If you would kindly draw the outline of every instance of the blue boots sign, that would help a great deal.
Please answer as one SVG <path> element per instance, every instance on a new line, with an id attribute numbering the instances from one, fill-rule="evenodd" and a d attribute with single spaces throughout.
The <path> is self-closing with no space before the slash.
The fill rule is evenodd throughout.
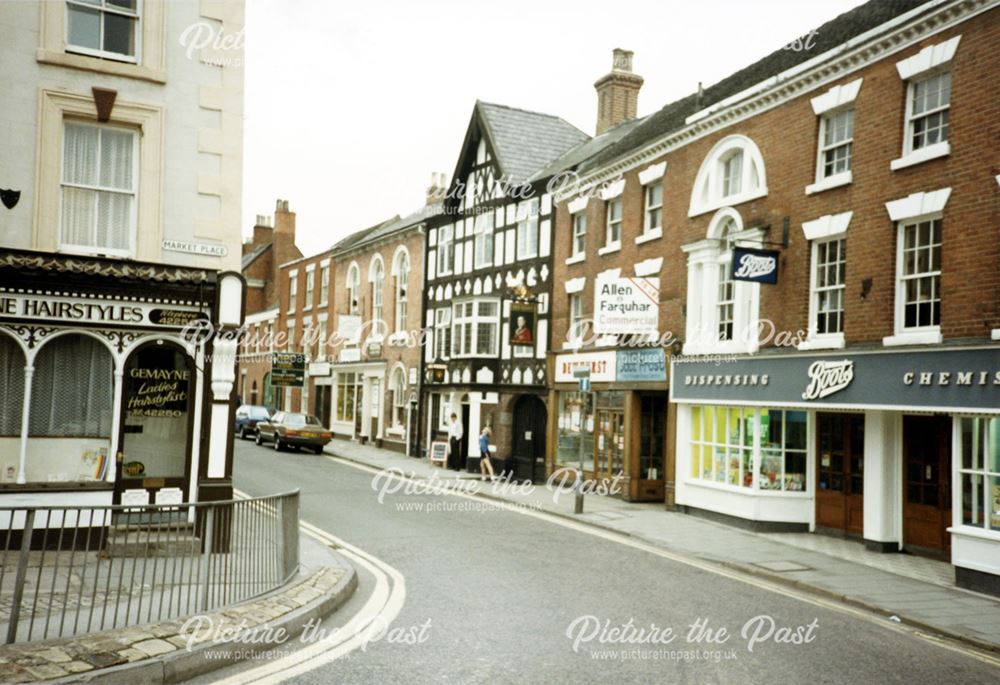
<path id="1" fill-rule="evenodd" d="M 733 251 L 733 256 L 731 266 L 731 272 L 733 280 L 772 284 L 777 284 L 779 252 L 736 247 Z"/>

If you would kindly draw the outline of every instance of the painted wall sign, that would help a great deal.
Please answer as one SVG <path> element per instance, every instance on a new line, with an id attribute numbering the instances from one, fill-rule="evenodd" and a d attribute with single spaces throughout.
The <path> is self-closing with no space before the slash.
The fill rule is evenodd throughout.
<path id="1" fill-rule="evenodd" d="M 196 319 L 208 319 L 207 315 L 195 307 L 173 306 L 169 309 L 158 308 L 155 304 L 114 300 L 90 299 L 53 295 L 41 295 L 17 293 L 0 293 L 0 319 L 43 320 L 47 323 L 53 322 L 111 324 L 122 326 L 170 327 L 181 328 Z"/>
<path id="2" fill-rule="evenodd" d="M 161 246 L 164 250 L 205 256 L 220 257 L 224 257 L 228 255 L 228 247 L 220 244 L 195 242 L 170 239 L 164 239 Z"/>
<path id="3" fill-rule="evenodd" d="M 658 328 L 659 300 L 659 278 L 616 277 L 598 276 L 595 285 L 595 305 L 593 321 L 593 331 L 598 334 L 630 334 L 656 332 Z"/>
<path id="4" fill-rule="evenodd" d="M 167 368 L 149 368 L 137 366 L 128 370 L 126 411 L 129 418 L 144 417 L 174 418 L 183 416 L 187 410 L 188 400 L 189 371 Z"/>
<path id="5" fill-rule="evenodd" d="M 731 272 L 733 280 L 772 284 L 776 284 L 778 279 L 778 260 L 779 252 L 736 247 L 733 251 L 733 256 L 731 264 Z"/>
<path id="6" fill-rule="evenodd" d="M 618 382 L 632 381 L 637 382 L 663 382 L 667 380 L 667 374 L 665 354 L 663 348 L 648 348 L 646 349 L 624 350 L 617 351 L 617 366 L 616 373 Z"/>
<path id="7" fill-rule="evenodd" d="M 616 378 L 616 351 L 607 351 L 560 355 L 556 357 L 555 365 L 556 383 L 576 383 L 576 378 L 573 373 L 575 369 L 582 367 L 589 367 L 591 372 L 590 379 L 592 383 L 614 382 Z"/>
<path id="8" fill-rule="evenodd" d="M 305 369 L 305 355 L 294 353 L 273 353 L 272 357 L 271 380 L 272 386 L 289 387 L 302 387 L 304 383 Z"/>
<path id="9" fill-rule="evenodd" d="M 919 409 L 962 410 L 1000 414 L 1000 346 L 922 351 L 900 351 L 828 355 L 772 355 L 717 361 L 685 361 L 678 357 L 672 360 L 671 396 L 674 401 L 720 403 L 733 402 L 763 405 L 882 407 L 911 407 Z"/>

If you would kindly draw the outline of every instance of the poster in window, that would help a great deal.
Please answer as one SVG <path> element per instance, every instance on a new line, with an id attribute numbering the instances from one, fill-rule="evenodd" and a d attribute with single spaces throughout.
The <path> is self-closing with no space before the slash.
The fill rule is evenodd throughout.
<path id="1" fill-rule="evenodd" d="M 517 346 L 527 346 L 534 345 L 535 339 L 535 334 L 536 312 L 534 306 L 519 304 L 515 304 L 511 306 L 510 318 L 511 324 L 511 344 Z"/>

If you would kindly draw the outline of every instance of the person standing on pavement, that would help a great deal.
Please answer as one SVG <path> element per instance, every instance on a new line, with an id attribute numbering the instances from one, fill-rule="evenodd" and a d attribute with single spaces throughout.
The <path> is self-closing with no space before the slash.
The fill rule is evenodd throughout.
<path id="1" fill-rule="evenodd" d="M 449 432 L 449 468 L 457 471 L 461 471 L 463 459 L 461 453 L 461 442 L 464 436 L 464 429 L 462 424 L 455 413 L 452 413 L 450 418 L 452 422 Z"/>
<path id="2" fill-rule="evenodd" d="M 479 437 L 480 461 L 481 480 L 485 480 L 488 471 L 490 481 L 495 480 L 495 473 L 490 459 L 489 448 L 489 442 L 491 430 L 488 426 L 483 428 Z"/>

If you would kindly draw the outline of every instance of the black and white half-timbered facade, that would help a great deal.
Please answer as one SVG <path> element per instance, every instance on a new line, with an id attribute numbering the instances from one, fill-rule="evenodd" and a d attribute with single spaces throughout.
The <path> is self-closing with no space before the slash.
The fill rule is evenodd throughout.
<path id="1" fill-rule="evenodd" d="M 446 441 L 453 412 L 463 424 L 462 455 L 472 469 L 479 459 L 478 437 L 483 427 L 491 427 L 493 456 L 514 468 L 519 478 L 544 474 L 546 419 L 546 355 L 549 346 L 553 209 L 547 177 L 537 177 L 540 170 L 590 137 L 558 117 L 477 101 L 441 214 L 429 221 L 425 254 L 424 325 L 429 335 L 424 350 L 423 422 L 427 448 L 435 441 Z"/>

